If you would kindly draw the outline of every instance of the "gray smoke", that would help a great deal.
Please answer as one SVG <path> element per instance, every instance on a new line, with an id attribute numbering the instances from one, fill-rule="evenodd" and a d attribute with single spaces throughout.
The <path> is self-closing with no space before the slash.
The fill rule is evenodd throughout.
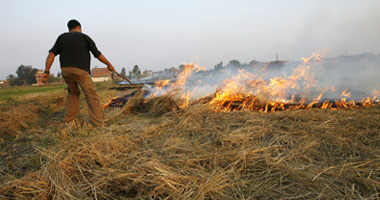
<path id="1" fill-rule="evenodd" d="M 380 73 L 380 54 L 364 53 L 363 54 L 325 58 L 312 58 L 309 62 L 305 63 L 302 61 L 284 61 L 262 62 L 255 61 L 237 66 L 235 65 L 229 65 L 216 69 L 205 71 L 193 72 L 181 89 L 184 91 L 193 91 L 192 98 L 197 98 L 212 95 L 218 90 L 223 90 L 225 87 L 226 80 L 234 79 L 236 85 L 235 92 L 242 92 L 260 96 L 263 94 L 258 94 L 258 88 L 264 88 L 270 93 L 270 87 L 263 87 L 269 85 L 271 79 L 284 80 L 285 85 L 289 83 L 289 77 L 296 75 L 301 75 L 296 73 L 299 69 L 307 69 L 305 74 L 300 77 L 297 82 L 297 87 L 286 88 L 282 91 L 286 92 L 286 97 L 289 101 L 294 94 L 297 98 L 304 97 L 310 100 L 315 98 L 323 92 L 322 100 L 332 100 L 344 98 L 352 100 L 359 100 L 368 96 L 373 97 L 374 92 L 380 91 L 380 80 L 378 76 Z M 342 91 L 352 92 L 350 97 L 342 96 Z M 269 95 L 267 100 L 277 100 L 278 96 Z M 238 76 L 242 76 L 237 79 Z M 310 79 L 312 79 L 312 85 Z"/>

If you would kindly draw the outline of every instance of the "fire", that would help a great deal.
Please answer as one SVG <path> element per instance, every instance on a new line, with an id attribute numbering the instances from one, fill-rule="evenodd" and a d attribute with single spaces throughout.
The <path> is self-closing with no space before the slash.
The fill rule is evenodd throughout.
<path id="1" fill-rule="evenodd" d="M 342 97 L 350 98 L 351 96 L 351 92 L 350 92 L 346 90 L 344 90 L 341 95 L 342 95 Z"/>
<path id="2" fill-rule="evenodd" d="M 255 110 L 261 112 L 271 112 L 282 111 L 288 109 L 308 109 L 312 108 L 329 109 L 333 109 L 353 107 L 365 107 L 379 103 L 379 90 L 372 90 L 372 97 L 364 98 L 358 101 L 351 100 L 352 92 L 347 90 L 336 89 L 334 85 L 320 86 L 318 80 L 314 75 L 318 65 L 324 60 L 321 55 L 317 53 L 313 53 L 312 57 L 302 58 L 302 62 L 291 71 L 280 75 L 272 76 L 271 71 L 267 72 L 268 65 L 266 65 L 255 73 L 249 72 L 243 69 L 239 69 L 237 74 L 228 78 L 223 80 L 214 94 L 208 97 L 208 104 L 217 111 L 221 111 L 225 112 L 241 110 Z M 189 106 L 194 99 L 193 96 L 196 92 L 203 84 L 202 80 L 191 79 L 192 75 L 197 72 L 207 70 L 195 64 L 186 64 L 175 80 L 160 80 L 155 82 L 155 86 L 151 93 L 151 97 L 172 94 L 181 101 L 180 109 Z M 113 103 L 118 103 L 116 98 L 109 100 L 106 107 Z M 329 94 L 335 94 L 333 99 L 329 99 Z"/>
<path id="3" fill-rule="evenodd" d="M 184 69 L 183 70 L 177 77 L 177 81 L 172 85 L 173 89 L 178 88 L 182 88 L 182 87 L 186 82 L 187 80 L 191 75 L 194 70 L 202 70 L 193 64 L 186 64 L 188 65 L 184 65 Z"/>
<path id="4" fill-rule="evenodd" d="M 313 60 L 318 61 L 322 61 L 322 56 L 318 53 L 314 52 L 311 57 L 304 58 L 300 58 L 302 59 L 304 63 L 309 63 Z"/>
<path id="5" fill-rule="evenodd" d="M 316 82 L 310 71 L 311 66 L 306 64 L 312 59 L 312 57 L 304 60 L 304 64 L 296 68 L 290 76 L 281 77 L 279 76 L 271 78 L 267 80 L 262 77 L 240 70 L 238 75 L 224 81 L 222 88 L 216 92 L 215 98 L 209 104 L 224 107 L 224 111 L 248 109 L 254 109 L 266 112 L 270 109 L 271 111 L 276 110 L 281 110 L 285 109 L 284 104 L 296 102 L 294 93 L 289 99 L 289 93 L 291 90 L 298 89 L 302 86 L 305 88 L 309 88 Z M 243 104 L 243 106 L 232 107 L 234 104 Z M 315 100 L 314 104 L 321 98 L 322 94 Z M 226 106 L 226 102 L 232 102 Z M 302 103 L 303 99 L 300 100 L 300 106 Z M 318 56 L 316 60 L 321 60 Z"/>
<path id="6" fill-rule="evenodd" d="M 118 99 L 118 97 L 114 97 L 112 98 L 104 104 L 103 103 L 103 108 L 104 110 L 109 108 L 112 106 L 110 105 L 115 105 L 118 103 L 116 102 Z"/>
<path id="7" fill-rule="evenodd" d="M 188 90 L 185 86 L 185 85 L 188 80 L 188 79 L 192 74 L 195 70 L 197 72 L 207 70 L 203 67 L 199 66 L 195 64 L 186 64 L 183 69 L 177 77 L 176 81 L 173 84 L 169 85 L 170 81 L 171 80 L 165 80 L 157 81 L 155 84 L 156 88 L 151 97 L 165 95 L 174 93 L 175 94 L 180 94 L 179 98 L 183 100 L 183 103 L 179 106 L 180 108 L 188 106 L 193 92 Z"/>
<path id="8" fill-rule="evenodd" d="M 378 90 L 374 89 L 371 91 L 371 93 L 373 97 L 373 101 L 379 102 L 379 96 L 380 94 Z"/>
<path id="9" fill-rule="evenodd" d="M 170 83 L 170 80 L 168 79 L 164 80 L 159 80 L 155 82 L 155 86 L 159 87 L 157 88 L 162 88 L 166 86 Z"/>
<path id="10" fill-rule="evenodd" d="M 241 70 L 238 75 L 224 81 L 223 86 L 215 93 L 215 97 L 208 103 L 217 110 L 227 112 L 237 110 L 255 110 L 263 112 L 273 112 L 288 109 L 316 108 L 327 109 L 333 109 L 360 106 L 366 107 L 371 105 L 375 102 L 377 91 L 373 92 L 374 99 L 369 97 L 356 102 L 347 100 L 351 97 L 351 92 L 345 89 L 341 94 L 342 98 L 340 100 L 330 101 L 326 100 L 321 102 L 327 90 L 336 91 L 335 86 L 330 86 L 320 90 L 319 94 L 314 98 L 310 98 L 315 89 L 315 85 L 318 83 L 313 74 L 313 63 L 320 62 L 324 59 L 318 54 L 314 53 L 311 57 L 306 58 L 302 58 L 303 63 L 294 69 L 291 75 L 287 76 L 278 76 L 267 79 Z M 292 93 L 293 90 L 297 93 Z"/>

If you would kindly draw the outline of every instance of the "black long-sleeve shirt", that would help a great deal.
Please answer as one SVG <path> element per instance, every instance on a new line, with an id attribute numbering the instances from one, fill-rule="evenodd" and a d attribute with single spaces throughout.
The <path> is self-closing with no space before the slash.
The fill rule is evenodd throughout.
<path id="1" fill-rule="evenodd" d="M 101 53 L 97 48 L 93 40 L 87 35 L 80 32 L 67 32 L 60 35 L 57 39 L 53 47 L 48 51 L 56 55 L 60 54 L 60 63 L 61 67 L 73 67 L 81 69 L 86 71 L 91 74 L 90 67 L 90 56 L 89 52 L 91 52 L 94 57 L 98 58 Z"/>

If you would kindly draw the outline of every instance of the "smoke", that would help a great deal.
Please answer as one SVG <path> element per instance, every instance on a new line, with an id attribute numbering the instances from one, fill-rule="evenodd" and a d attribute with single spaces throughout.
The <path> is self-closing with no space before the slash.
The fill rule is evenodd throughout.
<path id="1" fill-rule="evenodd" d="M 341 91 L 346 90 L 351 92 L 351 98 L 356 99 L 367 97 L 372 95 L 373 90 L 380 90 L 380 79 L 377 77 L 380 72 L 380 55 L 376 55 L 371 53 L 366 53 L 364 54 L 355 55 L 347 56 L 342 56 L 333 58 L 329 58 L 325 59 L 323 63 L 321 63 L 321 69 L 323 70 L 318 71 L 317 75 L 320 80 L 320 84 L 326 85 L 330 85 L 335 86 L 336 90 Z"/>
<path id="2" fill-rule="evenodd" d="M 380 80 L 377 75 L 380 74 L 380 55 L 371 53 L 364 53 L 364 54 L 326 58 L 322 58 L 319 54 L 314 54 L 308 58 L 304 58 L 300 61 L 292 61 L 254 62 L 238 65 L 228 65 L 216 69 L 205 71 L 195 71 L 187 72 L 187 77 L 181 77 L 181 84 L 175 83 L 175 87 L 171 86 L 155 89 L 154 93 L 161 95 L 173 90 L 188 94 L 194 99 L 207 96 L 213 95 L 217 92 L 227 92 L 230 94 L 237 94 L 241 93 L 253 95 L 265 100 L 287 102 L 304 98 L 310 101 L 321 95 L 320 100 L 334 100 L 343 98 L 353 100 L 359 100 L 366 97 L 371 97 L 380 90 Z M 198 66 L 191 65 L 195 70 Z"/>

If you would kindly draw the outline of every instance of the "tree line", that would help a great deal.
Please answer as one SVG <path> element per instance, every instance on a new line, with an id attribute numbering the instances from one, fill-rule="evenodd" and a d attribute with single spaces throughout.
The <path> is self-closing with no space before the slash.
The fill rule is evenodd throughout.
<path id="1" fill-rule="evenodd" d="M 34 68 L 30 65 L 21 65 L 17 68 L 16 72 L 16 76 L 12 74 L 8 75 L 6 79 L 11 86 L 29 85 L 37 83 L 36 77 L 35 75 L 38 71 L 38 69 Z M 141 72 L 138 65 L 135 65 L 132 70 L 133 71 L 129 71 L 129 77 L 138 77 L 136 78 L 142 77 L 147 74 L 147 69 L 143 72 Z M 238 60 L 232 60 L 225 66 L 224 67 L 222 62 L 216 64 L 214 67 L 215 70 L 221 69 L 228 66 L 232 66 L 239 67 L 245 64 L 241 64 Z M 49 83 L 62 81 L 61 73 L 59 72 L 58 71 L 57 77 L 51 75 L 48 80 L 47 82 Z M 126 76 L 126 69 L 123 67 L 121 71 L 122 75 Z M 182 71 L 184 66 L 182 65 L 178 66 L 179 71 Z"/>
<path id="2" fill-rule="evenodd" d="M 17 68 L 16 73 L 16 75 L 11 74 L 7 76 L 6 80 L 8 81 L 9 85 L 14 86 L 27 85 L 31 85 L 37 83 L 36 77 L 35 75 L 38 71 L 38 69 L 34 68 L 30 65 L 21 65 Z M 60 71 L 57 75 L 57 77 L 51 76 L 50 75 L 47 81 L 49 83 L 62 81 L 61 75 Z"/>

